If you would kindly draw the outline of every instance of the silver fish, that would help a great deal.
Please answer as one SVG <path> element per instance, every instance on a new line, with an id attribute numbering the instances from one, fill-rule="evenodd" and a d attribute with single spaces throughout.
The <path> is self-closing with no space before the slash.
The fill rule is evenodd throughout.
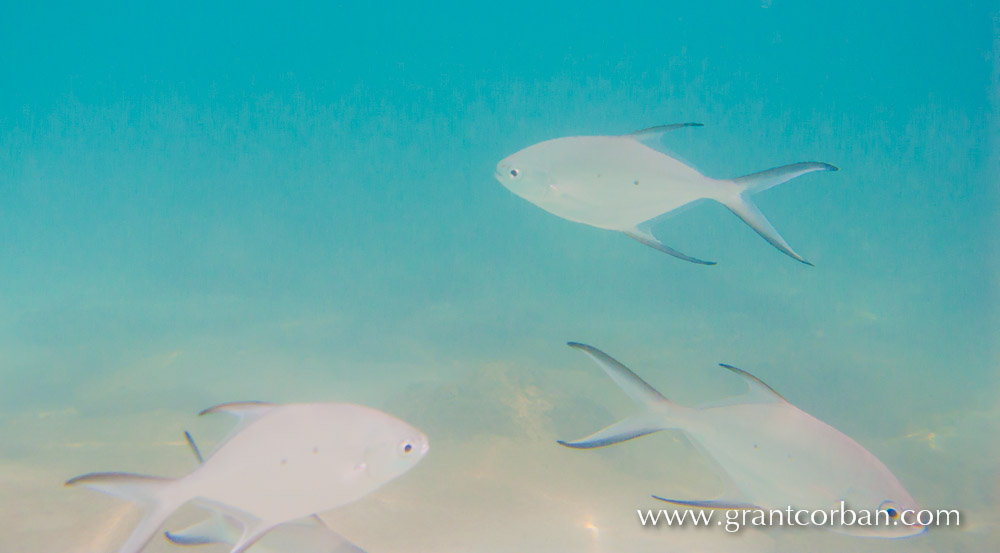
<path id="1" fill-rule="evenodd" d="M 71 479 L 66 485 L 81 485 L 137 503 L 146 509 L 145 515 L 118 553 L 136 553 L 141 551 L 167 517 L 184 504 L 192 502 L 223 513 L 241 528 L 230 553 L 242 553 L 275 527 L 352 503 L 413 468 L 429 450 L 427 436 L 403 421 L 375 409 L 353 404 L 323 403 L 281 405 L 257 402 L 244 402 L 220 405 L 204 410 L 201 414 L 222 412 L 239 417 L 241 423 L 204 463 L 185 477 L 173 479 L 122 473 L 93 473 Z"/>
<path id="2" fill-rule="evenodd" d="M 495 177 L 512 192 L 547 211 L 565 219 L 605 229 L 620 231 L 643 244 L 686 261 L 710 265 L 715 263 L 686 255 L 664 244 L 651 233 L 654 222 L 682 207 L 703 199 L 714 200 L 724 205 L 780 251 L 803 263 L 812 265 L 793 250 L 752 202 L 750 196 L 804 174 L 816 171 L 838 171 L 836 166 L 818 162 L 801 162 L 733 179 L 715 179 L 707 177 L 687 165 L 643 143 L 675 129 L 701 125 L 696 122 L 655 127 L 620 136 L 582 136 L 553 139 L 527 147 L 500 161 L 496 168 Z"/>
<path id="3" fill-rule="evenodd" d="M 751 388 L 747 395 L 697 408 L 684 407 L 671 402 L 621 363 L 594 347 L 570 342 L 570 346 L 583 352 L 596 362 L 629 396 L 643 407 L 642 412 L 576 441 L 559 443 L 567 447 L 584 449 L 610 445 L 667 429 L 681 429 L 732 481 L 736 488 L 722 498 L 710 500 L 684 500 L 652 497 L 678 505 L 697 508 L 831 510 L 844 502 L 849 509 L 885 512 L 889 525 L 873 526 L 838 526 L 835 531 L 866 537 L 905 537 L 923 533 L 927 528 L 918 524 L 906 525 L 899 519 L 904 510 L 919 511 L 914 500 L 888 468 L 868 450 L 849 437 L 791 404 L 766 384 L 747 372 L 729 365 L 722 365 L 743 379 Z"/>

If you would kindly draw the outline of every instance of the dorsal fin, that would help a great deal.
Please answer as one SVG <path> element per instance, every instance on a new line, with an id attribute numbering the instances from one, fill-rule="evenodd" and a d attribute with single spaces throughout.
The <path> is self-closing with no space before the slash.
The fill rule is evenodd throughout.
<path id="1" fill-rule="evenodd" d="M 202 410 L 198 415 L 201 416 L 213 413 L 226 413 L 237 417 L 243 421 L 249 418 L 254 418 L 258 417 L 276 406 L 277 404 L 259 401 L 246 401 L 242 402 L 232 402 L 220 404 Z"/>
<path id="2" fill-rule="evenodd" d="M 788 403 L 786 399 L 767 384 L 755 376 L 744 370 L 727 364 L 720 364 L 720 366 L 725 368 L 742 377 L 749 387 L 749 396 L 762 403 Z"/>
<path id="3" fill-rule="evenodd" d="M 664 133 L 681 128 L 690 127 L 699 127 L 704 125 L 700 123 L 682 123 L 656 126 L 643 129 L 630 133 L 627 135 L 641 141 L 646 139 L 658 137 Z"/>
<path id="4" fill-rule="evenodd" d="M 222 413 L 237 417 L 238 421 L 228 435 L 213 449 L 212 453 L 207 456 L 209 458 L 232 438 L 239 433 L 245 428 L 272 410 L 281 406 L 279 404 L 257 401 L 247 401 L 243 402 L 233 402 L 216 405 L 203 410 L 198 414 L 201 416 L 213 413 Z"/>

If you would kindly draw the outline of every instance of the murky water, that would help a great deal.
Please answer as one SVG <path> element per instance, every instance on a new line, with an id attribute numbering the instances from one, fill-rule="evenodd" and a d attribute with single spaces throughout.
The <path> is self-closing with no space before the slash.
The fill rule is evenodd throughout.
<path id="1" fill-rule="evenodd" d="M 230 421 L 194 416 L 202 408 L 228 400 L 343 401 L 367 404 L 405 419 L 428 433 L 433 449 L 414 471 L 354 505 L 323 515 L 329 525 L 371 553 L 561 551 L 988 551 L 1000 545 L 1000 324 L 998 217 L 998 11 L 991 5 L 797 3 L 769 1 L 677 6 L 655 3 L 591 11 L 577 5 L 423 6 L 293 9 L 271 7 L 64 9 L 11 7 L 0 31 L 0 437 L 0 552 L 106 552 L 119 547 L 138 515 L 119 499 L 61 485 L 69 477 L 99 469 L 181 476 L 196 466 L 182 433 L 189 429 L 206 449 L 226 434 Z M 680 433 L 665 432 L 602 450 L 572 451 L 554 442 L 583 435 L 632 413 L 636 406 L 588 360 L 563 344 L 586 341 L 618 357 L 674 401 L 690 405 L 742 392 L 741 382 L 715 364 L 724 361 L 750 370 L 800 407 L 851 436 L 885 462 L 923 507 L 961 509 L 963 525 L 904 540 L 864 540 L 812 529 L 641 529 L 634 510 L 657 506 L 649 494 L 708 500 L 723 490 L 720 478 Z M 713 268 L 685 263 L 612 233 L 558 219 L 510 193 L 492 178 L 496 161 L 534 142 L 576 134 L 615 134 L 687 120 L 706 126 L 669 135 L 668 149 L 710 176 L 731 177 L 803 160 L 833 163 L 842 171 L 804 176 L 755 197 L 761 209 L 812 268 L 784 257 L 719 205 L 700 205 L 665 222 L 656 232 L 681 251 L 719 261 Z M 177 527 L 200 516 L 192 506 L 168 521 Z M 147 552 L 178 550 L 156 538 Z"/>

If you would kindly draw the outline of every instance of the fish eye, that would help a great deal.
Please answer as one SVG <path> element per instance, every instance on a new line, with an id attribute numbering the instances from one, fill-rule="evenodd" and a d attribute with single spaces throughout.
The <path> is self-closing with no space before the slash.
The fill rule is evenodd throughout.
<path id="1" fill-rule="evenodd" d="M 891 501 L 885 501 L 880 505 L 880 509 L 885 510 L 890 519 L 894 520 L 898 518 L 900 515 L 899 511 Z"/>
<path id="2" fill-rule="evenodd" d="M 400 444 L 400 452 L 402 455 L 406 455 L 410 453 L 414 450 L 414 444 L 410 441 L 405 441 Z"/>
<path id="3" fill-rule="evenodd" d="M 519 176 L 520 172 L 518 169 L 514 168 L 510 170 L 510 174 L 512 178 L 517 178 L 515 177 Z"/>

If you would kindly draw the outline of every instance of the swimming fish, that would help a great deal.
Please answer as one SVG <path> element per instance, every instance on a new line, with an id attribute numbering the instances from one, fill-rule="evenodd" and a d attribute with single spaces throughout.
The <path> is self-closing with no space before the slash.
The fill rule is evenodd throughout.
<path id="1" fill-rule="evenodd" d="M 362 549 L 351 543 L 328 527 L 316 514 L 308 518 L 279 525 L 266 534 L 253 548 L 254 553 L 365 553 Z M 226 544 L 232 546 L 239 540 L 241 533 L 239 522 L 230 518 L 223 512 L 216 509 L 210 509 L 210 516 L 203 521 L 181 530 L 165 532 L 165 537 L 171 542 L 178 545 L 189 546 L 212 544 Z M 189 433 L 185 432 L 186 441 L 200 464 L 204 462 L 201 452 Z"/>
<path id="2" fill-rule="evenodd" d="M 380 411 L 359 405 L 336 403 L 291 404 L 283 405 L 258 402 L 242 402 L 218 405 L 205 410 L 200 414 L 225 413 L 238 417 L 240 423 L 205 462 L 185 477 L 174 479 L 123 473 L 93 473 L 70 479 L 66 485 L 81 485 L 137 503 L 146 509 L 145 515 L 118 553 L 138 553 L 149 541 L 166 518 L 185 503 L 193 502 L 223 513 L 242 527 L 230 553 L 243 553 L 273 528 L 354 502 L 413 468 L 427 453 L 429 446 L 426 435 L 407 423 Z"/>
<path id="3" fill-rule="evenodd" d="M 754 204 L 750 196 L 804 174 L 816 171 L 838 171 L 836 166 L 818 162 L 796 163 L 733 179 L 713 179 L 644 143 L 678 128 L 703 126 L 697 122 L 654 127 L 619 136 L 579 136 L 553 139 L 527 147 L 500 161 L 495 169 L 495 177 L 513 193 L 559 217 L 600 228 L 619 231 L 647 246 L 687 261 L 709 265 L 715 264 L 686 255 L 664 244 L 651 233 L 652 225 L 677 209 L 702 199 L 714 200 L 724 205 L 776 248 L 800 262 L 812 265 L 791 248 Z"/>
<path id="4" fill-rule="evenodd" d="M 851 438 L 794 406 L 763 382 L 745 371 L 729 365 L 721 365 L 743 379 L 749 386 L 749 394 L 697 408 L 684 407 L 671 402 L 625 366 L 605 353 L 588 345 L 571 342 L 570 346 L 583 352 L 596 362 L 630 397 L 644 408 L 642 412 L 576 441 L 558 443 L 571 448 L 595 448 L 614 444 L 666 429 L 679 429 L 730 478 L 735 489 L 726 492 L 725 497 L 712 500 L 682 500 L 652 496 L 657 499 L 685 507 L 729 509 L 778 509 L 831 510 L 839 507 L 842 500 L 849 510 L 885 511 L 884 517 L 894 522 L 892 526 L 836 526 L 833 530 L 866 537 L 905 537 L 923 533 L 926 528 L 918 524 L 905 525 L 900 518 L 904 510 L 919 510 L 909 493 L 882 462 Z"/>

